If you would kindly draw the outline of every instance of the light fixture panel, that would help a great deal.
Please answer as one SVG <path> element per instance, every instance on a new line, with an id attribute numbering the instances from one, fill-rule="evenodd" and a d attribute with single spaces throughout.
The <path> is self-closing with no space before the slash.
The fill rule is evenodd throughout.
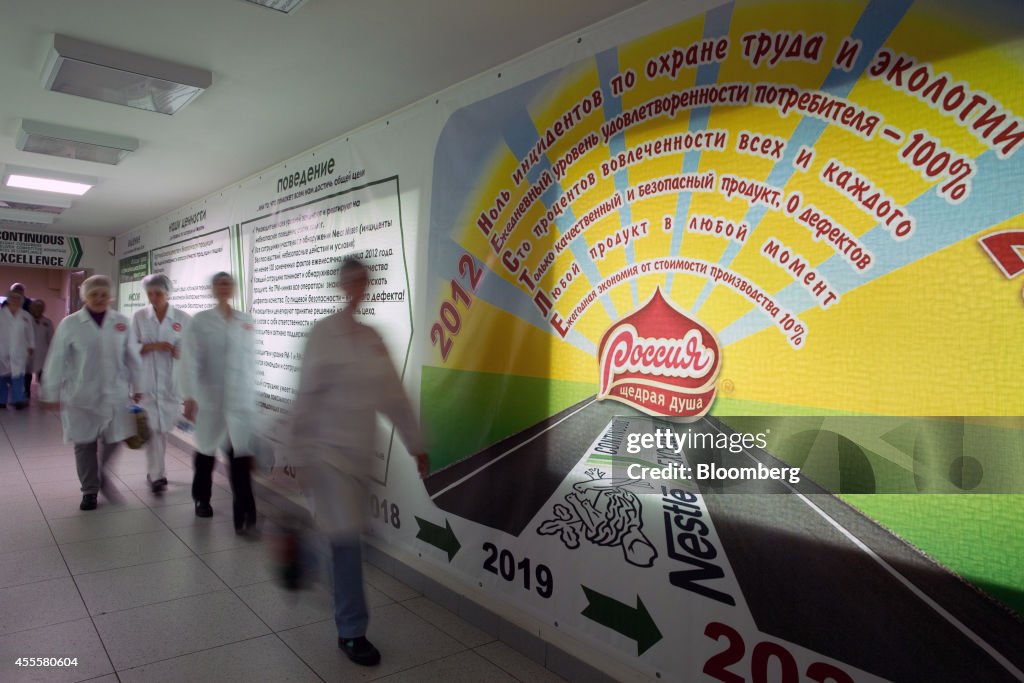
<path id="1" fill-rule="evenodd" d="M 29 223 L 34 224 L 52 224 L 56 218 L 53 214 L 47 213 L 6 208 L 0 208 L 0 220 Z"/>
<path id="2" fill-rule="evenodd" d="M 296 11 L 300 6 L 304 4 L 306 0 L 244 0 L 247 2 L 273 10 L 285 14 L 290 14 Z"/>
<path id="3" fill-rule="evenodd" d="M 23 120 L 16 142 L 17 148 L 24 151 L 85 161 L 115 165 L 129 153 L 139 148 L 137 139 L 29 120 Z"/>
<path id="4" fill-rule="evenodd" d="M 212 84 L 212 72 L 84 41 L 57 34 L 43 73 L 44 86 L 50 90 L 169 115 L 177 112 Z"/>
<path id="5" fill-rule="evenodd" d="M 46 206 L 46 205 L 7 201 L 0 199 L 0 209 L 10 209 L 59 215 L 66 209 L 62 207 Z"/>
<path id="6" fill-rule="evenodd" d="M 41 229 L 43 226 L 38 223 L 9 220 L 0 218 L 0 230 L 15 231 L 24 231 L 35 232 Z"/>
<path id="7" fill-rule="evenodd" d="M 69 196 L 50 193 L 26 190 L 14 189 L 0 186 L 0 203 L 16 203 L 26 205 L 65 209 L 72 207 L 72 201 Z"/>
<path id="8" fill-rule="evenodd" d="M 77 195 L 83 195 L 96 184 L 97 180 L 93 177 L 54 171 L 7 165 L 3 173 L 3 185 L 8 188 Z"/>

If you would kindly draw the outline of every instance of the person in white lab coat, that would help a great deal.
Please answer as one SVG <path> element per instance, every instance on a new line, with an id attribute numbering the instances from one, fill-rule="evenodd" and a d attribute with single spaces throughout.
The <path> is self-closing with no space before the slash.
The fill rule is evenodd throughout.
<path id="1" fill-rule="evenodd" d="M 174 371 L 175 360 L 180 356 L 179 343 L 192 317 L 169 304 L 168 299 L 172 287 L 169 278 L 163 274 L 152 274 L 142 280 L 150 305 L 135 312 L 132 321 L 133 334 L 140 347 L 143 369 L 147 377 L 150 390 L 144 395 L 141 405 L 147 414 L 151 435 L 146 444 L 148 466 L 147 480 L 154 495 L 166 490 L 165 458 L 167 434 L 172 431 L 182 413 L 182 402 L 178 389 L 177 375 Z"/>
<path id="2" fill-rule="evenodd" d="M 12 289 L 7 296 L 8 305 L 0 309 L 0 408 L 5 408 L 8 402 L 12 402 L 19 411 L 27 406 L 27 398 L 25 392 L 25 373 L 29 372 L 29 381 L 31 377 L 31 356 L 35 342 L 31 316 L 22 309 L 23 296 L 19 291 Z"/>
<path id="3" fill-rule="evenodd" d="M 250 316 L 231 307 L 235 289 L 234 279 L 227 273 L 217 273 L 212 280 L 213 293 L 218 303 L 216 307 L 197 313 L 187 328 L 181 344 L 180 384 L 186 419 L 195 422 L 194 478 L 192 488 L 196 517 L 211 517 L 213 512 L 210 502 L 215 453 L 222 448 L 229 460 L 235 530 L 239 535 L 255 528 L 257 515 L 251 484 L 251 476 L 256 398 L 254 325 Z"/>
<path id="4" fill-rule="evenodd" d="M 108 501 L 118 502 L 119 497 L 104 472 L 109 466 L 120 442 L 135 434 L 135 422 L 129 410 L 131 401 L 138 402 L 148 389 L 136 343 L 131 333 L 129 318 L 108 307 L 111 299 L 112 283 L 107 276 L 93 275 L 80 285 L 80 295 L 86 304 L 80 310 L 61 321 L 54 336 L 44 370 L 41 399 L 45 406 L 60 409 L 65 441 L 74 444 L 76 464 L 83 495 L 80 510 L 94 510 L 97 506 L 97 493 L 102 490 Z"/>
<path id="5" fill-rule="evenodd" d="M 55 330 L 52 320 L 44 315 L 46 306 L 46 301 L 37 298 L 32 301 L 29 311 L 32 317 L 34 334 L 34 346 L 30 371 L 26 373 L 25 381 L 26 399 L 30 398 L 32 379 L 31 374 L 35 374 L 37 382 L 42 383 L 42 373 L 50 344 L 54 335 Z"/>
<path id="6" fill-rule="evenodd" d="M 291 452 L 298 466 L 300 482 L 310 497 L 317 526 L 330 541 L 335 617 L 339 648 L 355 663 L 372 666 L 380 661 L 379 651 L 365 638 L 368 617 L 361 571 L 361 536 L 367 504 L 366 483 L 375 454 L 376 415 L 381 412 L 391 420 L 416 464 L 421 479 L 429 472 L 429 459 L 422 444 L 417 422 L 395 367 L 378 332 L 355 319 L 355 313 L 368 288 L 368 269 L 355 258 L 347 258 L 340 267 L 340 285 L 349 300 L 345 309 L 314 324 L 303 354 L 298 392 L 292 410 Z"/>

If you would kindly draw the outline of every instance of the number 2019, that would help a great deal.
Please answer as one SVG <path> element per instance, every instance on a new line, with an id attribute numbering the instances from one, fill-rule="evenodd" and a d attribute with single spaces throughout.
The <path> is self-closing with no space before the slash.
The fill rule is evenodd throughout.
<path id="1" fill-rule="evenodd" d="M 485 542 L 482 549 L 489 555 L 482 565 L 484 569 L 502 577 L 505 581 L 514 582 L 518 573 L 523 583 L 523 589 L 531 590 L 531 580 L 535 579 L 535 589 L 542 598 L 550 598 L 553 592 L 553 576 L 549 567 L 543 564 L 535 564 L 531 569 L 531 562 L 529 558 L 523 558 L 520 562 L 516 563 L 514 555 L 507 549 L 499 549 L 494 543 Z"/>
<path id="2" fill-rule="evenodd" d="M 439 346 L 442 360 L 446 361 L 451 351 L 453 344 L 453 339 L 461 329 L 462 319 L 456 304 L 461 302 L 467 310 L 472 304 L 473 298 L 470 294 L 475 293 L 483 276 L 483 271 L 469 254 L 463 254 L 459 260 L 459 272 L 462 277 L 467 280 L 470 287 L 469 292 L 455 279 L 450 280 L 451 296 L 440 305 L 439 318 L 430 328 L 430 336 L 433 345 Z"/>

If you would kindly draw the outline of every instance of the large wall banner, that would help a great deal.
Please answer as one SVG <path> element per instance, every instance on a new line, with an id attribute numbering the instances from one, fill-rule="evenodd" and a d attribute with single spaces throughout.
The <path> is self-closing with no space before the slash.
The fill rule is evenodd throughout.
<path id="1" fill-rule="evenodd" d="M 655 1 L 286 162 L 118 239 L 123 305 L 146 270 L 170 273 L 178 290 L 171 302 L 191 311 L 208 305 L 209 276 L 227 269 L 242 282 L 237 303 L 256 318 L 259 399 L 269 442 L 285 431 L 307 328 L 347 303 L 335 286 L 339 258 L 354 253 L 369 264 L 372 290 L 358 313 L 380 331 L 417 407 L 430 444 L 431 474 L 423 483 L 388 422 L 379 421 L 369 532 L 382 541 L 412 552 L 473 594 L 478 589 L 528 621 L 540 637 L 570 639 L 633 672 L 666 681 L 1024 681 L 1024 535 L 1024 368 L 1019 357 L 1024 341 L 1024 5 L 1007 0 L 845 0 L 830 2 L 740 0 L 690 4 Z M 265 483 L 297 497 L 286 448 L 279 444 Z"/>

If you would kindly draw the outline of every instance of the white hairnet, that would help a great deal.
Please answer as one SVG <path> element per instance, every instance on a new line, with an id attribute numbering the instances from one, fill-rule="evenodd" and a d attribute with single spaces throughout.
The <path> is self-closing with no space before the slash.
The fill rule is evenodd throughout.
<path id="1" fill-rule="evenodd" d="M 172 287 L 170 280 L 165 274 L 158 273 L 156 274 L 151 274 L 145 277 L 142 282 L 144 289 L 150 289 L 154 288 L 161 289 L 170 294 Z"/>
<path id="2" fill-rule="evenodd" d="M 83 281 L 80 287 L 80 296 L 85 299 L 90 292 L 96 289 L 105 288 L 112 291 L 112 284 L 111 280 L 108 276 L 96 274 Z"/>

